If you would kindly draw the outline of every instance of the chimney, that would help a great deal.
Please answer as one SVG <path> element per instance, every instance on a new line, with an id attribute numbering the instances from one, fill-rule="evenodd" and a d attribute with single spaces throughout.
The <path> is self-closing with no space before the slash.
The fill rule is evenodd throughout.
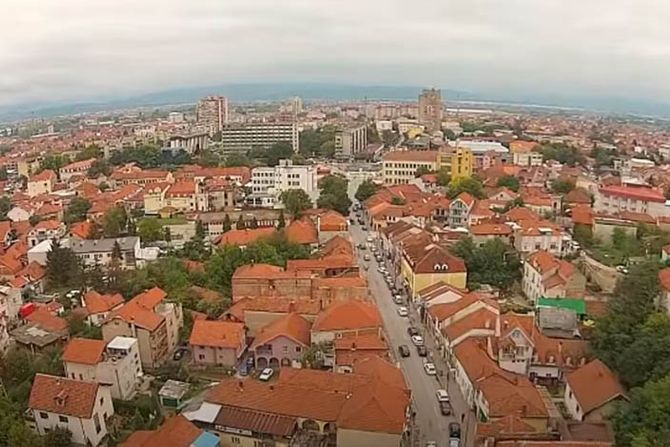
<path id="1" fill-rule="evenodd" d="M 558 344 L 558 352 L 559 356 L 561 355 L 562 351 L 563 345 L 562 341 L 559 341 Z"/>
<path id="2" fill-rule="evenodd" d="M 491 324 L 490 319 L 487 319 L 485 322 L 485 329 L 490 329 Z"/>
<path id="3" fill-rule="evenodd" d="M 244 384 L 242 380 L 241 380 L 239 381 L 238 382 L 238 389 L 241 393 L 244 389 Z"/>
<path id="4" fill-rule="evenodd" d="M 356 343 L 354 342 L 352 342 L 351 347 L 351 351 L 356 351 L 357 347 L 356 348 Z"/>
<path id="5" fill-rule="evenodd" d="M 292 313 L 295 312 L 296 306 L 295 300 L 294 302 L 293 300 L 289 302 L 288 311 L 288 313 Z"/>
<path id="6" fill-rule="evenodd" d="M 504 329 L 508 329 L 509 325 L 509 322 L 506 320 L 505 319 L 503 323 Z"/>
<path id="7" fill-rule="evenodd" d="M 274 386 L 272 383 L 269 387 L 271 391 L 274 391 Z"/>

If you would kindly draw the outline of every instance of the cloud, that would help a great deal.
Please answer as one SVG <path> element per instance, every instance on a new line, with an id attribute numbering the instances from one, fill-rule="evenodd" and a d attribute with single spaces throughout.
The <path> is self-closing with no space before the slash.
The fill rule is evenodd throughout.
<path id="1" fill-rule="evenodd" d="M 647 99 L 670 98 L 670 31 L 666 18 L 670 16 L 670 3 L 660 0 L 472 0 L 466 1 L 412 0 L 318 0 L 140 0 L 2 0 L 4 12 L 0 18 L 0 105 L 107 97 L 155 91 L 168 88 L 252 81 L 330 81 L 374 85 L 421 84 L 498 94 L 613 95 Z"/>

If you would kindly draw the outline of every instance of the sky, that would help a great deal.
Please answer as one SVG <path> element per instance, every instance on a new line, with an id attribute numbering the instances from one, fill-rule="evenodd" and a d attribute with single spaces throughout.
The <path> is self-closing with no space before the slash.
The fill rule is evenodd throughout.
<path id="1" fill-rule="evenodd" d="M 2 0 L 0 19 L 0 106 L 120 97 L 178 88 L 246 82 L 329 82 L 358 85 L 421 85 L 504 96 L 528 94 L 614 96 L 670 103 L 670 3 L 666 0 L 187 0 Z"/>

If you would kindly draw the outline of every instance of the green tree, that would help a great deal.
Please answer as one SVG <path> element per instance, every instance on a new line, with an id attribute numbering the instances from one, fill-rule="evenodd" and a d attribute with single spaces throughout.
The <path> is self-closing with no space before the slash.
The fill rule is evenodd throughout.
<path id="1" fill-rule="evenodd" d="M 34 227 L 35 226 L 41 221 L 41 217 L 38 215 L 33 215 L 29 217 L 29 224 Z"/>
<path id="2" fill-rule="evenodd" d="M 53 239 L 51 249 L 47 254 L 46 275 L 48 287 L 59 289 L 79 286 L 81 282 L 81 267 L 78 259 L 74 252 L 69 248 L 61 246 L 58 240 Z"/>
<path id="3" fill-rule="evenodd" d="M 446 187 L 450 184 L 451 180 L 451 173 L 450 169 L 446 167 L 442 167 L 437 171 L 436 175 L 437 179 L 437 183 L 439 186 Z"/>
<path id="4" fill-rule="evenodd" d="M 448 196 L 453 199 L 463 192 L 466 192 L 476 198 L 481 199 L 485 197 L 485 195 L 481 181 L 475 177 L 461 177 L 450 181 L 448 188 Z"/>
<path id="5" fill-rule="evenodd" d="M 573 239 L 579 243 L 583 247 L 590 248 L 594 243 L 592 230 L 590 226 L 582 224 L 575 224 L 573 231 Z"/>
<path id="6" fill-rule="evenodd" d="M 651 380 L 659 380 L 670 373 L 670 317 L 664 313 L 652 313 L 647 320 L 635 333 L 634 339 L 617 360 L 616 369 L 621 380 L 630 387 L 641 386 Z"/>
<path id="7" fill-rule="evenodd" d="M 12 208 L 11 200 L 9 197 L 3 196 L 5 197 L 0 197 L 0 220 L 7 220 L 7 214 Z"/>
<path id="8" fill-rule="evenodd" d="M 6 168 L 2 167 L 0 167 L 0 181 L 6 181 L 8 178 L 8 174 Z"/>
<path id="9" fill-rule="evenodd" d="M 69 447 L 73 446 L 72 439 L 72 434 L 68 429 L 60 427 L 55 427 L 46 434 L 44 440 L 44 447 Z"/>
<path id="10" fill-rule="evenodd" d="M 416 178 L 423 176 L 423 175 L 431 173 L 431 171 L 428 167 L 424 166 L 420 166 L 416 171 L 415 173 L 415 177 L 418 177 Z"/>
<path id="11" fill-rule="evenodd" d="M 79 152 L 75 157 L 75 161 L 79 161 L 88 160 L 93 158 L 97 159 L 101 159 L 104 155 L 101 148 L 95 144 L 91 144 Z"/>
<path id="12" fill-rule="evenodd" d="M 566 194 L 570 192 L 576 187 L 574 181 L 557 179 L 552 182 L 551 187 L 552 191 L 557 194 Z"/>
<path id="13" fill-rule="evenodd" d="M 561 143 L 552 143 L 550 144 L 545 144 L 540 146 L 539 150 L 542 154 L 544 160 L 555 160 L 561 163 L 573 166 L 579 164 L 584 164 L 586 160 L 584 156 L 577 148 Z"/>
<path id="14" fill-rule="evenodd" d="M 96 178 L 101 175 L 108 176 L 112 173 L 112 168 L 106 160 L 102 159 L 97 159 L 92 165 L 89 169 L 87 173 L 88 177 L 92 178 Z"/>
<path id="15" fill-rule="evenodd" d="M 126 211 L 123 206 L 115 206 L 106 212 L 103 217 L 103 224 L 102 224 L 104 236 L 110 238 L 118 237 L 126 231 L 128 219 Z"/>
<path id="16" fill-rule="evenodd" d="M 277 166 L 280 160 L 285 159 L 291 159 L 293 154 L 293 150 L 290 143 L 286 142 L 277 142 L 272 145 L 266 152 L 267 164 L 269 166 Z"/>
<path id="17" fill-rule="evenodd" d="M 226 213 L 224 217 L 223 224 L 222 223 L 224 233 L 229 231 L 232 229 L 232 225 L 231 221 L 230 216 Z"/>
<path id="18" fill-rule="evenodd" d="M 242 215 L 241 213 L 236 223 L 236 229 L 238 230 L 242 230 L 246 228 L 246 224 Z"/>
<path id="19" fill-rule="evenodd" d="M 348 215 L 352 203 L 348 195 L 348 181 L 344 177 L 337 175 L 328 175 L 320 180 L 319 183 L 320 194 L 316 204 L 320 208 L 331 209 L 337 211 L 344 216 Z"/>
<path id="20" fill-rule="evenodd" d="M 81 222 L 86 220 L 87 214 L 91 207 L 91 203 L 87 199 L 80 197 L 74 197 L 71 201 L 65 212 L 64 217 L 65 223 L 69 225 L 76 222 Z"/>
<path id="21" fill-rule="evenodd" d="M 255 216 L 253 216 L 249 226 L 250 229 L 257 229 L 258 227 L 258 222 Z"/>
<path id="22" fill-rule="evenodd" d="M 166 225 L 163 229 L 163 240 L 169 243 L 170 242 L 172 241 L 171 232 L 169 227 L 167 226 Z"/>
<path id="23" fill-rule="evenodd" d="M 303 211 L 313 207 L 311 199 L 303 189 L 292 189 L 282 192 L 280 198 L 286 210 L 293 219 L 299 218 Z"/>
<path id="24" fill-rule="evenodd" d="M 355 198 L 360 202 L 363 202 L 374 195 L 381 187 L 375 183 L 372 179 L 367 179 L 360 183 L 355 194 Z"/>
<path id="25" fill-rule="evenodd" d="M 28 428 L 24 422 L 20 411 L 20 407 L 13 402 L 0 391 L 0 447 L 42 447 L 42 439 Z"/>
<path id="26" fill-rule="evenodd" d="M 204 240 L 205 236 L 206 236 L 204 226 L 201 220 L 197 219 L 195 226 L 195 237 L 199 239 Z"/>
<path id="27" fill-rule="evenodd" d="M 453 253 L 463 259 L 466 265 L 468 273 L 468 283 L 470 288 L 475 288 L 480 284 L 489 284 L 499 288 L 504 292 L 510 289 L 514 283 L 521 278 L 521 265 L 518 257 L 514 249 L 498 239 L 489 240 L 480 247 L 476 246 L 470 238 L 459 241 L 453 248 Z"/>
<path id="28" fill-rule="evenodd" d="M 248 166 L 246 167 L 252 166 L 252 162 L 246 155 L 234 153 L 226 157 L 225 162 L 225 166 L 229 167 Z"/>
<path id="29" fill-rule="evenodd" d="M 58 170 L 70 162 L 70 161 L 67 157 L 60 155 L 46 155 L 40 163 L 40 170 L 51 170 L 58 174 Z"/>
<path id="30" fill-rule="evenodd" d="M 280 231 L 281 230 L 286 227 L 286 223 L 283 209 L 281 209 L 279 214 L 277 227 Z"/>
<path id="31" fill-rule="evenodd" d="M 519 182 L 518 178 L 512 175 L 504 175 L 498 179 L 497 186 L 500 187 L 505 187 L 515 192 L 519 190 L 520 186 L 520 182 Z"/>
<path id="32" fill-rule="evenodd" d="M 152 242 L 164 239 L 164 235 L 163 228 L 159 220 L 155 218 L 143 218 L 138 224 L 137 228 L 137 232 L 143 242 Z"/>

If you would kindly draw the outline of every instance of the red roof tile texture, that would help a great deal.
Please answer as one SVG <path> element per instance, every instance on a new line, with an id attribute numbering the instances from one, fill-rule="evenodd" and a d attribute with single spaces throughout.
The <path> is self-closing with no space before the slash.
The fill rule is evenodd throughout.
<path id="1" fill-rule="evenodd" d="M 91 418 L 96 401 L 99 384 L 93 382 L 89 382 L 73 380 L 61 377 L 42 374 L 35 374 L 28 405 L 30 409 L 49 412 L 81 418 Z"/>

